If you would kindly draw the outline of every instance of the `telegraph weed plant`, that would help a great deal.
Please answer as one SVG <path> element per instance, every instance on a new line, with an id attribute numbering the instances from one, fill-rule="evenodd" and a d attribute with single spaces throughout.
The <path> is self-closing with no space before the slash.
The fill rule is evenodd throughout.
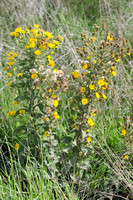
<path id="1" fill-rule="evenodd" d="M 60 94 L 67 91 L 68 85 L 68 76 L 65 76 L 63 71 L 55 68 L 55 63 L 52 58 L 54 54 L 58 51 L 58 46 L 64 39 L 58 35 L 55 39 L 50 32 L 47 32 L 39 28 L 39 25 L 34 24 L 34 28 L 25 28 L 24 30 L 20 27 L 16 28 L 15 31 L 10 34 L 20 49 L 18 53 L 12 51 L 8 53 L 7 61 L 7 65 L 4 67 L 5 73 L 9 78 L 9 82 L 6 87 L 11 87 L 15 88 L 18 94 L 14 100 L 13 99 L 14 110 L 9 110 L 8 115 L 10 117 L 17 118 L 18 114 L 24 117 L 24 124 L 18 127 L 14 130 L 14 134 L 18 137 L 19 133 L 25 135 L 21 141 L 21 144 L 17 142 L 14 147 L 16 151 L 17 150 L 23 151 L 23 149 L 26 143 L 30 146 L 34 155 L 37 153 L 35 149 L 38 148 L 39 142 L 39 137 L 51 137 L 52 133 L 53 125 L 60 117 L 57 111 L 57 107 L 59 106 L 60 102 Z M 18 104 L 20 108 L 18 110 Z"/>
<path id="2" fill-rule="evenodd" d="M 83 42 L 83 46 L 77 50 L 79 57 L 79 66 L 75 67 L 75 71 L 71 72 L 72 77 L 71 78 L 58 68 L 52 58 L 58 51 L 59 46 L 63 39 L 60 35 L 54 38 L 52 34 L 39 28 L 39 25 L 34 24 L 34 28 L 31 27 L 23 29 L 20 27 L 16 28 L 15 31 L 10 33 L 19 48 L 19 52 L 8 52 L 7 63 L 4 69 L 6 71 L 5 75 L 9 77 L 9 82 L 6 87 L 15 87 L 18 94 L 14 100 L 13 99 L 14 110 L 9 110 L 8 115 L 17 119 L 18 114 L 24 116 L 24 124 L 18 127 L 14 132 L 15 135 L 23 134 L 25 136 L 21 143 L 14 143 L 15 150 L 24 150 L 25 143 L 30 146 L 34 155 L 38 152 L 39 154 L 40 141 L 47 137 L 48 147 L 49 151 L 52 151 L 54 143 L 60 145 L 60 142 L 68 144 L 61 147 L 67 149 L 71 154 L 67 154 L 66 161 L 70 159 L 74 165 L 79 161 L 88 159 L 89 151 L 92 147 L 91 143 L 93 143 L 92 132 L 95 125 L 95 120 L 100 102 L 106 101 L 110 87 L 110 83 L 111 77 L 115 77 L 116 73 L 115 69 L 121 60 L 130 55 L 131 48 L 127 48 L 127 40 L 123 40 L 120 36 L 115 37 L 113 33 L 107 32 L 104 23 L 103 28 L 100 32 L 99 27 L 95 24 L 95 29 L 91 36 L 81 33 L 81 38 Z M 68 129 L 69 135 L 58 137 L 57 133 L 55 133 L 56 127 L 55 128 L 56 121 L 60 119 L 61 108 L 60 106 L 64 100 L 63 96 L 67 91 L 69 89 L 69 94 L 71 115 L 68 119 Z M 17 108 L 19 104 L 19 110 Z"/>
<path id="3" fill-rule="evenodd" d="M 97 126 L 105 120 L 104 115 L 104 104 L 111 106 L 110 94 L 117 76 L 117 69 L 120 64 L 127 62 L 131 55 L 131 49 L 128 40 L 117 34 L 107 30 L 105 22 L 100 28 L 96 23 L 93 27 L 93 32 L 82 33 L 78 43 L 78 47 L 73 48 L 74 55 L 76 59 L 71 61 L 71 54 L 67 61 L 67 55 L 70 54 L 71 50 L 63 57 L 60 56 L 61 48 L 67 38 L 69 43 L 64 52 L 70 48 L 70 42 L 66 32 L 64 36 L 52 33 L 42 29 L 37 24 L 23 28 L 19 27 L 10 33 L 11 42 L 15 44 L 14 50 L 8 52 L 2 71 L 4 78 L 7 82 L 6 87 L 12 92 L 14 97 L 11 102 L 5 118 L 13 124 L 11 138 L 8 142 L 11 149 L 9 152 L 11 158 L 18 158 L 17 163 L 12 160 L 10 164 L 11 172 L 15 169 L 14 173 L 17 173 L 20 189 L 26 191 L 32 191 L 32 187 L 30 181 L 34 178 L 39 182 L 40 188 L 39 192 L 44 198 L 42 189 L 48 180 L 50 185 L 51 199 L 59 198 L 58 194 L 51 194 L 56 192 L 56 184 L 55 180 L 59 183 L 58 192 L 63 191 L 72 186 L 72 190 L 80 192 L 79 196 L 84 199 L 98 199 L 106 192 L 110 193 L 109 188 L 117 190 L 121 189 L 123 182 L 127 187 L 126 192 L 132 190 L 130 168 L 131 170 L 131 151 L 133 140 L 131 133 L 131 116 L 127 116 L 118 124 L 114 122 L 115 132 L 119 134 L 120 144 L 113 152 L 112 148 L 117 145 L 107 146 L 112 142 L 105 143 L 107 138 L 101 143 L 102 139 L 98 141 L 98 139 L 104 135 L 98 136 L 102 131 L 99 134 Z M 52 23 L 60 28 L 56 31 L 64 30 L 63 26 L 58 26 L 59 15 L 55 21 L 51 15 L 52 5 L 45 16 L 49 17 Z M 27 171 L 28 165 L 33 172 L 30 180 Z M 21 175 L 27 178 L 24 181 L 24 187 L 21 188 Z M 114 181 L 110 187 L 109 179 L 117 179 L 117 183 L 115 186 Z M 63 192 L 61 198 L 67 199 L 71 196 L 68 191 L 66 197 Z M 56 4 L 60 4 L 57 10 L 61 13 L 60 9 L 61 1 L 55 1 Z M 35 198 L 35 187 L 30 198 Z M 122 172 L 119 179 L 117 177 L 117 172 Z M 61 18 L 61 25 L 65 22 L 65 18 Z M 42 178 L 44 174 L 48 176 L 45 181 Z M 44 17 L 42 12 L 41 20 L 43 23 Z M 15 181 L 11 179 L 12 184 L 17 185 Z M 64 185 L 67 179 L 69 187 Z M 70 38 L 77 38 L 77 33 Z M 120 163 L 119 155 L 123 158 Z M 21 167 L 25 169 L 21 174 Z M 45 3 L 40 0 L 42 6 Z M 61 63 L 67 63 L 65 67 Z M 34 166 L 37 167 L 34 174 Z M 99 194 L 94 195 L 95 191 Z M 62 57 L 65 61 L 61 61 Z M 8 177 L 6 173 L 5 179 Z M 110 199 L 114 198 L 111 195 Z M 26 194 L 25 198 L 28 198 Z"/>

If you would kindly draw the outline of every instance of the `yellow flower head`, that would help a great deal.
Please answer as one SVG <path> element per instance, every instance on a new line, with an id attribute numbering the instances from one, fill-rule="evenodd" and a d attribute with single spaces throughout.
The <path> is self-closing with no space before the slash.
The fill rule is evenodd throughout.
<path id="1" fill-rule="evenodd" d="M 50 60 L 49 61 L 49 65 L 52 67 L 56 66 L 55 65 L 54 61 Z"/>
<path id="2" fill-rule="evenodd" d="M 101 86 L 105 85 L 105 83 L 101 78 L 98 82 L 98 85 Z"/>
<path id="3" fill-rule="evenodd" d="M 8 65 L 14 65 L 14 61 L 10 61 L 9 63 L 8 61 Z"/>
<path id="4" fill-rule="evenodd" d="M 121 136 L 122 134 L 123 136 L 126 135 L 126 131 L 127 130 L 123 129 L 122 130 Z"/>
<path id="5" fill-rule="evenodd" d="M 34 55 L 40 55 L 41 53 L 41 51 L 40 50 L 36 50 L 34 53 L 36 54 Z"/>
<path id="6" fill-rule="evenodd" d="M 56 108 L 59 104 L 60 103 L 56 100 L 55 99 L 53 104 Z"/>
<path id="7" fill-rule="evenodd" d="M 127 160 L 130 158 L 128 157 L 130 156 L 126 155 L 123 157 Z"/>
<path id="8" fill-rule="evenodd" d="M 20 110 L 19 113 L 21 114 L 25 114 L 26 110 Z"/>
<path id="9" fill-rule="evenodd" d="M 4 69 L 4 70 L 8 70 L 10 68 L 6 66 Z"/>
<path id="10" fill-rule="evenodd" d="M 85 87 L 81 87 L 80 89 L 81 93 L 83 93 L 87 90 L 86 89 Z"/>
<path id="11" fill-rule="evenodd" d="M 11 81 L 6 85 L 9 86 L 12 84 L 12 81 Z"/>
<path id="12" fill-rule="evenodd" d="M 113 77 L 116 75 L 116 72 L 113 70 L 111 73 Z"/>
<path id="13" fill-rule="evenodd" d="M 13 104 L 15 106 L 19 103 L 16 101 L 14 101 Z"/>
<path id="14" fill-rule="evenodd" d="M 56 45 L 52 43 L 48 43 L 48 47 L 50 48 L 54 48 L 55 46 Z"/>
<path id="15" fill-rule="evenodd" d="M 18 73 L 17 76 L 18 77 L 23 75 L 23 73 Z"/>
<path id="16" fill-rule="evenodd" d="M 11 76 L 13 74 L 11 73 L 7 73 L 7 76 Z"/>
<path id="17" fill-rule="evenodd" d="M 50 32 L 46 32 L 45 30 L 44 34 L 50 39 L 52 38 L 52 34 Z"/>
<path id="18" fill-rule="evenodd" d="M 39 26 L 40 25 L 34 24 L 34 28 L 38 28 Z"/>
<path id="19" fill-rule="evenodd" d="M 26 44 L 25 48 L 34 48 L 35 46 L 35 42 L 34 41 L 30 41 L 30 45 L 28 47 Z M 41 55 L 40 50 L 36 50 L 34 53 L 37 55 L 40 55 L 40 53 Z"/>
<path id="20" fill-rule="evenodd" d="M 83 70 L 87 69 L 88 65 L 86 64 L 85 63 L 82 67 L 82 69 L 85 69 Z"/>
<path id="21" fill-rule="evenodd" d="M 14 147 L 16 151 L 17 150 L 20 148 L 20 144 L 18 143 L 16 143 Z"/>
<path id="22" fill-rule="evenodd" d="M 45 131 L 44 134 L 45 137 L 48 137 L 49 136 L 48 131 Z"/>
<path id="23" fill-rule="evenodd" d="M 97 92 L 96 91 L 95 95 L 98 100 L 100 97 L 99 93 Z"/>
<path id="24" fill-rule="evenodd" d="M 78 78 L 80 75 L 79 71 L 78 70 L 74 70 L 76 71 L 72 72 L 72 74 L 74 78 Z"/>
<path id="25" fill-rule="evenodd" d="M 95 89 L 95 85 L 94 84 L 90 84 L 89 87 L 92 91 L 93 90 Z"/>
<path id="26" fill-rule="evenodd" d="M 90 116 L 90 119 L 89 117 L 87 121 L 90 126 L 94 126 L 95 125 L 93 120 Z"/>
<path id="27" fill-rule="evenodd" d="M 17 113 L 15 112 L 17 111 L 13 110 L 8 112 L 8 116 L 13 116 Z"/>
<path id="28" fill-rule="evenodd" d="M 52 93 L 51 98 L 55 98 L 55 95 L 53 94 Z"/>
<path id="29" fill-rule="evenodd" d="M 31 74 L 31 78 L 34 79 L 35 79 L 39 76 L 36 74 Z"/>
<path id="30" fill-rule="evenodd" d="M 91 137 L 87 137 L 88 142 L 91 142 L 92 141 Z"/>
<path id="31" fill-rule="evenodd" d="M 103 92 L 102 94 L 103 98 L 106 99 L 107 99 L 107 97 Z"/>
<path id="32" fill-rule="evenodd" d="M 87 98 L 83 98 L 82 100 L 82 104 L 85 105 L 88 103 L 88 99 Z"/>
<path id="33" fill-rule="evenodd" d="M 61 117 L 59 116 L 57 111 L 55 111 L 53 115 L 55 119 L 59 119 Z"/>
<path id="34" fill-rule="evenodd" d="M 52 91 L 51 87 L 48 91 L 50 94 Z"/>

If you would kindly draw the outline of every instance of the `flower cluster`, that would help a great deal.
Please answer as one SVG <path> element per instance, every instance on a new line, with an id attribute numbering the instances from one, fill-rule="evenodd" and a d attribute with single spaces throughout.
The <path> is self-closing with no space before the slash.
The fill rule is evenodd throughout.
<path id="1" fill-rule="evenodd" d="M 82 48 L 76 50 L 79 56 L 79 61 L 81 65 L 77 67 L 78 69 L 75 68 L 75 71 L 72 72 L 73 84 L 73 88 L 75 88 L 75 92 L 74 97 L 71 102 L 71 107 L 73 111 L 74 115 L 78 116 L 79 119 L 83 119 L 81 123 L 78 119 L 74 121 L 74 125 L 70 126 L 73 128 L 77 126 L 80 131 L 80 126 L 82 126 L 82 131 L 88 132 L 87 123 L 89 126 L 89 130 L 95 126 L 95 120 L 93 119 L 98 111 L 96 108 L 100 101 L 106 100 L 108 95 L 108 91 L 110 90 L 110 84 L 111 76 L 114 77 L 116 76 L 116 68 L 118 64 L 125 56 L 129 56 L 131 49 L 126 47 L 127 41 L 123 40 L 120 36 L 115 37 L 113 34 L 104 30 L 102 34 L 98 34 L 99 30 L 99 26 L 95 25 L 95 31 L 89 36 L 86 34 L 81 33 L 81 37 L 83 42 Z M 122 135 L 125 135 L 125 132 L 123 130 Z M 86 138 L 88 138 L 88 134 L 87 136 Z M 88 139 L 87 144 L 88 146 Z"/>

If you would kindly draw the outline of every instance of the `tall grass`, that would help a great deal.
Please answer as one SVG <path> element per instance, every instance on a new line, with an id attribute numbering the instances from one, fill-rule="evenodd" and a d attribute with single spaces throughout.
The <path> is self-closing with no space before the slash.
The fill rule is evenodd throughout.
<path id="1" fill-rule="evenodd" d="M 132 144 L 121 137 L 120 133 L 121 125 L 125 126 L 127 116 L 131 119 L 132 113 L 132 56 L 126 59 L 126 62 L 122 62 L 117 71 L 117 75 L 111 87 L 109 99 L 106 103 L 99 108 L 99 113 L 92 138 L 94 139 L 93 149 L 90 158 L 90 164 L 88 167 L 88 180 L 82 181 L 83 174 L 76 174 L 76 172 L 72 175 L 72 179 L 67 182 L 59 172 L 54 173 L 54 167 L 49 168 L 43 164 L 41 166 L 30 154 L 24 166 L 21 165 L 19 160 L 12 153 L 13 129 L 21 124 L 21 120 L 16 123 L 7 117 L 7 113 L 11 105 L 14 96 L 16 95 L 14 90 L 6 88 L 7 81 L 4 76 L 3 67 L 6 57 L 7 51 L 15 49 L 10 38 L 10 33 L 18 26 L 24 27 L 29 26 L 33 26 L 33 24 L 39 24 L 45 30 L 51 31 L 55 34 L 61 34 L 65 41 L 60 51 L 60 57 L 56 59 L 68 75 L 70 70 L 74 63 L 79 64 L 79 59 L 76 52 L 76 47 L 80 47 L 80 32 L 90 33 L 93 28 L 94 23 L 98 23 L 101 29 L 103 22 L 106 22 L 107 29 L 129 40 L 129 46 L 132 46 L 133 12 L 132 7 L 133 3 L 129 0 L 119 0 L 79 1 L 65 1 L 58 0 L 54 1 L 34 0 L 21 1 L 9 0 L 1 0 L 0 5 L 0 18 L 1 22 L 0 32 L 1 30 L 0 39 L 1 43 L 0 84 L 0 147 L 1 151 L 0 160 L 1 166 L 3 165 L 0 177 L 0 199 L 46 199 L 50 200 L 55 199 L 67 200 L 86 199 L 131 199 L 133 190 L 132 161 Z M 64 120 L 59 124 L 57 129 L 60 134 L 67 133 L 67 125 L 65 122 L 67 119 L 68 109 L 64 114 Z M 129 161 L 123 160 L 123 156 L 127 153 L 131 156 Z M 130 124 L 129 131 L 129 135 L 131 135 L 132 126 Z M 80 180 L 78 186 L 76 184 L 77 178 Z"/>

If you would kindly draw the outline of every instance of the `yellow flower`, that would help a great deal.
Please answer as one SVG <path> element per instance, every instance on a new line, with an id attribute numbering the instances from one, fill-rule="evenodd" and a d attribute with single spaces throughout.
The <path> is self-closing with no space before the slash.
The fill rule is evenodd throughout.
<path id="1" fill-rule="evenodd" d="M 80 91 L 83 93 L 87 90 L 86 89 L 85 87 L 81 87 Z"/>
<path id="2" fill-rule="evenodd" d="M 54 61 L 50 60 L 49 61 L 49 65 L 52 67 L 56 66 L 55 65 Z"/>
<path id="3" fill-rule="evenodd" d="M 96 61 L 92 62 L 95 64 L 96 64 Z"/>
<path id="4" fill-rule="evenodd" d="M 24 110 L 20 110 L 19 113 L 21 114 L 25 114 L 26 111 Z"/>
<path id="5" fill-rule="evenodd" d="M 86 58 L 90 59 L 92 57 L 89 56 Z"/>
<path id="6" fill-rule="evenodd" d="M 55 98 L 55 97 L 54 93 L 52 96 L 51 94 L 51 98 Z"/>
<path id="7" fill-rule="evenodd" d="M 82 104 L 85 105 L 88 103 L 88 99 L 87 98 L 83 98 L 82 100 Z"/>
<path id="8" fill-rule="evenodd" d="M 44 34 L 50 39 L 51 39 L 52 35 L 50 32 L 46 32 L 45 30 Z"/>
<path id="9" fill-rule="evenodd" d="M 107 87 L 102 87 L 102 90 L 105 90 L 106 88 Z"/>
<path id="10" fill-rule="evenodd" d="M 88 65 L 86 64 L 85 63 L 82 67 L 82 69 L 85 69 L 83 70 L 87 69 Z"/>
<path id="11" fill-rule="evenodd" d="M 90 132 L 90 129 L 87 129 L 87 132 Z"/>
<path id="12" fill-rule="evenodd" d="M 53 115 L 55 119 L 59 119 L 60 118 L 57 111 L 55 111 Z"/>
<path id="13" fill-rule="evenodd" d="M 40 50 L 36 50 L 34 53 L 36 54 L 34 55 L 40 55 L 41 53 L 41 51 Z"/>
<path id="14" fill-rule="evenodd" d="M 132 54 L 129 52 L 126 54 L 130 56 Z"/>
<path id="15" fill-rule="evenodd" d="M 52 58 L 49 54 L 47 57 L 48 60 Z"/>
<path id="16" fill-rule="evenodd" d="M 46 50 L 46 45 L 42 44 L 40 44 L 40 48 L 44 50 L 45 48 Z"/>
<path id="17" fill-rule="evenodd" d="M 98 62 L 99 63 L 103 62 L 99 59 Z"/>
<path id="18" fill-rule="evenodd" d="M 25 45 L 25 48 L 28 49 L 31 47 L 29 45 Z"/>
<path id="19" fill-rule="evenodd" d="M 92 141 L 91 137 L 87 137 L 88 142 L 91 142 Z"/>
<path id="20" fill-rule="evenodd" d="M 112 41 L 114 39 L 112 37 L 108 36 L 107 35 L 107 39 Z"/>
<path id="21" fill-rule="evenodd" d="M 95 85 L 94 84 L 90 84 L 89 87 L 92 91 L 93 90 L 95 89 Z"/>
<path id="22" fill-rule="evenodd" d="M 76 71 L 72 72 L 72 74 L 74 78 L 78 78 L 80 75 L 79 71 L 78 70 L 74 70 Z"/>
<path id="23" fill-rule="evenodd" d="M 55 46 L 56 45 L 52 43 L 48 43 L 48 47 L 50 48 L 54 48 Z"/>
<path id="24" fill-rule="evenodd" d="M 20 144 L 18 143 L 16 143 L 14 147 L 16 151 L 17 150 L 20 148 Z"/>
<path id="25" fill-rule="evenodd" d="M 113 77 L 116 75 L 116 72 L 113 70 L 111 73 Z"/>
<path id="26" fill-rule="evenodd" d="M 90 138 L 92 137 L 87 137 L 87 141 L 86 146 L 88 146 L 92 139 Z"/>
<path id="27" fill-rule="evenodd" d="M 11 76 L 13 74 L 11 73 L 7 73 L 7 76 Z"/>
<path id="28" fill-rule="evenodd" d="M 35 79 L 39 76 L 36 74 L 31 74 L 31 78 L 34 79 Z"/>
<path id="29" fill-rule="evenodd" d="M 38 28 L 39 26 L 40 25 L 34 24 L 34 28 Z"/>
<path id="30" fill-rule="evenodd" d="M 53 42 L 57 45 L 61 44 L 60 43 L 59 41 L 54 40 Z"/>
<path id="31" fill-rule="evenodd" d="M 51 87 L 48 91 L 50 94 L 52 91 Z"/>
<path id="32" fill-rule="evenodd" d="M 45 121 L 49 121 L 49 118 L 45 118 Z"/>
<path id="33" fill-rule="evenodd" d="M 99 93 L 97 92 L 96 91 L 95 95 L 98 100 L 100 97 Z"/>
<path id="34" fill-rule="evenodd" d="M 123 136 L 126 135 L 126 131 L 127 130 L 123 129 L 122 130 L 121 136 L 122 134 Z"/>
<path id="35" fill-rule="evenodd" d="M 10 52 L 6 55 L 12 55 L 13 54 L 13 50 L 12 52 Z"/>
<path id="36" fill-rule="evenodd" d="M 13 110 L 8 112 L 8 116 L 13 116 L 17 113 L 15 112 L 17 111 Z"/>
<path id="37" fill-rule="evenodd" d="M 33 41 L 31 41 L 29 46 L 27 46 L 29 48 L 34 48 L 35 46 L 35 42 Z M 42 54 L 40 52 L 39 54 L 40 50 L 36 50 L 34 53 L 37 55 L 38 55 Z M 26 45 L 25 47 L 26 49 Z"/>
<path id="38" fill-rule="evenodd" d="M 12 84 L 12 81 L 11 81 L 6 85 L 9 86 Z"/>
<path id="39" fill-rule="evenodd" d="M 73 121 L 78 117 L 74 116 L 75 117 L 71 120 Z"/>
<path id="40" fill-rule="evenodd" d="M 44 136 L 48 137 L 49 136 L 48 131 L 45 131 L 44 134 Z"/>
<path id="41" fill-rule="evenodd" d="M 7 63 L 10 65 L 14 65 L 14 61 L 11 61 Z"/>
<path id="42" fill-rule="evenodd" d="M 49 53 L 51 54 L 51 55 L 55 53 L 53 51 Z"/>
<path id="43" fill-rule="evenodd" d="M 87 121 L 90 126 L 94 126 L 95 125 L 94 122 L 91 117 L 90 118 L 89 117 Z"/>
<path id="44" fill-rule="evenodd" d="M 124 158 L 128 160 L 129 156 L 127 155 L 125 155 Z"/>
<path id="45" fill-rule="evenodd" d="M 116 63 L 117 62 L 120 62 L 120 59 L 115 58 Z"/>
<path id="46" fill-rule="evenodd" d="M 23 73 L 18 73 L 17 76 L 18 77 L 23 75 Z"/>
<path id="47" fill-rule="evenodd" d="M 98 82 L 98 85 L 101 86 L 105 85 L 105 83 L 101 78 Z"/>
<path id="48" fill-rule="evenodd" d="M 6 66 L 4 69 L 4 70 L 8 70 L 10 68 Z"/>
<path id="49" fill-rule="evenodd" d="M 63 41 L 64 40 L 60 35 L 56 36 L 60 39 L 59 40 Z"/>
<path id="50" fill-rule="evenodd" d="M 107 99 L 107 97 L 103 92 L 102 94 L 103 98 L 106 99 Z"/>
<path id="51" fill-rule="evenodd" d="M 19 103 L 16 101 L 14 101 L 13 104 L 15 106 Z"/>
<path id="52" fill-rule="evenodd" d="M 12 55 L 11 57 L 7 57 L 8 61 L 9 60 L 15 59 L 14 58 Z"/>
<path id="53" fill-rule="evenodd" d="M 55 99 L 53 104 L 56 108 L 59 104 L 60 103 L 56 100 Z"/>
<path id="54" fill-rule="evenodd" d="M 16 53 L 15 53 L 13 54 L 13 58 L 15 58 L 19 55 Z"/>

